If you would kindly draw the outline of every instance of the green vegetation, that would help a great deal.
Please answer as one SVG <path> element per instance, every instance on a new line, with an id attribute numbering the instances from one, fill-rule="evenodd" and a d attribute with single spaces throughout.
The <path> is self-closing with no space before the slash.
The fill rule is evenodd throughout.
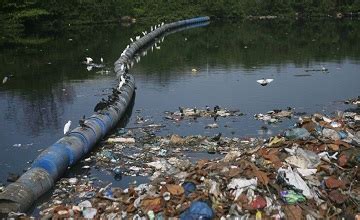
<path id="1" fill-rule="evenodd" d="M 119 22 L 122 16 L 128 16 L 135 17 L 138 21 L 147 22 L 169 21 L 179 19 L 197 16 L 206 15 L 216 18 L 228 18 L 239 19 L 250 16 L 254 16 L 273 15 L 283 17 L 292 17 L 296 15 L 301 17 L 334 16 L 339 12 L 343 13 L 360 12 L 360 0 L 270 0 L 162 0 L 70 0 L 61 1 L 51 0 L 47 1 L 35 0 L 0 0 L 0 23 L 1 27 L 13 29 L 15 28 L 26 29 L 42 26 L 55 29 L 71 24 L 80 24 L 114 22 Z"/>

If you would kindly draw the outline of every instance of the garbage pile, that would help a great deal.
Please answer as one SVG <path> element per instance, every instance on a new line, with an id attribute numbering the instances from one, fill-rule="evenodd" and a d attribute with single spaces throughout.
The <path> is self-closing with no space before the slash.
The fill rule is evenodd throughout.
<path id="1" fill-rule="evenodd" d="M 126 219 L 166 219 L 171 216 L 180 219 L 341 219 L 360 219 L 360 125 L 359 114 L 352 112 L 339 112 L 336 117 L 331 118 L 321 114 L 315 114 L 311 116 L 301 116 L 296 126 L 278 135 L 265 140 L 253 138 L 245 139 L 223 137 L 220 133 L 212 137 L 198 136 L 183 137 L 176 135 L 161 137 L 154 135 L 153 129 L 142 129 L 140 133 L 130 130 L 117 136 L 108 138 L 99 152 L 84 160 L 89 162 L 94 161 L 97 167 L 112 172 L 115 177 L 123 175 L 140 176 L 149 176 L 149 183 L 137 185 L 133 182 L 126 188 L 115 187 L 88 177 L 62 179 L 57 185 L 50 202 L 41 206 L 40 216 L 50 218 L 81 218 Z M 219 157 L 215 159 L 202 159 L 192 162 L 186 156 L 196 151 L 212 153 L 218 153 Z"/>

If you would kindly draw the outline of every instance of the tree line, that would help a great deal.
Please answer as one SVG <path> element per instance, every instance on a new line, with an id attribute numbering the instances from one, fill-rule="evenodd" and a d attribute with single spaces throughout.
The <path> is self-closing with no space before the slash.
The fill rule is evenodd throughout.
<path id="1" fill-rule="evenodd" d="M 227 18 L 234 19 L 242 19 L 251 16 L 258 16 L 271 15 L 285 18 L 297 16 L 302 17 L 336 16 L 339 13 L 345 14 L 350 13 L 358 13 L 360 10 L 360 0 L 240 0 L 136 0 L 49 0 L 45 1 L 37 0 L 0 0 L 0 23 L 3 28 L 22 28 L 31 27 L 38 25 L 44 25 L 51 27 L 58 28 L 65 25 L 74 24 L 88 24 L 120 21 L 121 17 L 126 16 L 131 16 L 142 22 L 170 21 L 179 19 L 205 15 L 221 19 Z"/>

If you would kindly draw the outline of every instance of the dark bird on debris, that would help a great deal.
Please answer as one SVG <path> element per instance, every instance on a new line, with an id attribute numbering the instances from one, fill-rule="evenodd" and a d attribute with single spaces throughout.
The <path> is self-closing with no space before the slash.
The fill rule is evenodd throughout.
<path id="1" fill-rule="evenodd" d="M 106 108 L 107 108 L 108 104 L 108 103 L 104 98 L 95 106 L 94 111 L 94 112 L 98 112 Z"/>
<path id="2" fill-rule="evenodd" d="M 210 139 L 213 141 L 219 141 L 221 136 L 222 136 L 222 133 L 219 133 Z"/>
<path id="3" fill-rule="evenodd" d="M 215 114 L 214 117 L 214 122 L 216 122 L 219 115 Z"/>
<path id="4" fill-rule="evenodd" d="M 217 104 L 214 108 L 214 111 L 215 113 L 220 110 L 220 108 Z"/>
<path id="5" fill-rule="evenodd" d="M 83 117 L 79 120 L 79 124 L 81 128 L 83 128 L 90 127 L 86 125 L 85 122 L 85 115 L 83 115 Z"/>

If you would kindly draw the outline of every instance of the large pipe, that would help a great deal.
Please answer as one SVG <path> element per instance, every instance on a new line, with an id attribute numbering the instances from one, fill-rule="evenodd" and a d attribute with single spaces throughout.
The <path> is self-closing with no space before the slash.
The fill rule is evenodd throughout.
<path id="1" fill-rule="evenodd" d="M 67 169 L 73 165 L 87 153 L 91 151 L 98 141 L 102 139 L 118 122 L 123 116 L 134 94 L 135 86 L 135 81 L 133 76 L 129 75 L 127 83 L 119 89 L 119 99 L 113 103 L 107 108 L 85 120 L 85 127 L 78 127 L 73 130 L 41 153 L 34 161 L 30 169 L 26 172 L 15 182 L 8 185 L 0 195 L 0 213 L 19 212 L 25 212 L 41 196 L 53 187 L 56 180 L 60 178 Z M 128 65 L 134 57 L 137 52 L 151 42 L 168 31 L 173 31 L 174 29 L 209 21 L 209 17 L 200 17 L 166 24 L 160 27 L 132 43 L 126 51 L 114 64 L 114 68 L 118 81 L 125 72 L 123 67 Z"/>

